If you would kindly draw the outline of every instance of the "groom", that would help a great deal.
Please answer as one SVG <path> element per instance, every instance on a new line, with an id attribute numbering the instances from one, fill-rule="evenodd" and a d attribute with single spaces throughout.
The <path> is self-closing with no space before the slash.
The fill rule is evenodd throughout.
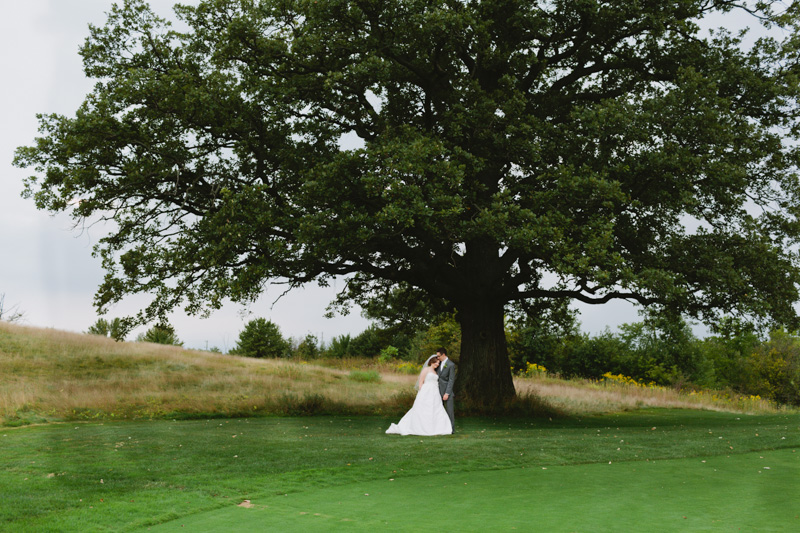
<path id="1" fill-rule="evenodd" d="M 448 359 L 446 349 L 442 348 L 437 350 L 436 354 L 440 363 L 437 369 L 439 388 L 446 411 L 450 419 L 453 430 L 454 432 L 454 409 L 453 388 L 456 376 L 456 366 L 452 361 Z"/>

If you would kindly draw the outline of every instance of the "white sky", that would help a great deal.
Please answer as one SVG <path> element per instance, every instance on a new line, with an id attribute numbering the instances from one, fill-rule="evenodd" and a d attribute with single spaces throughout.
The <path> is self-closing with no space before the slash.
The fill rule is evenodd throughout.
<path id="1" fill-rule="evenodd" d="M 0 294 L 5 293 L 6 308 L 16 304 L 25 311 L 25 324 L 71 331 L 84 331 L 99 318 L 92 305 L 93 295 L 103 276 L 99 260 L 91 256 L 92 247 L 104 233 L 101 226 L 81 232 L 71 230 L 71 220 L 63 215 L 53 217 L 36 209 L 32 201 L 21 199 L 22 181 L 31 172 L 11 166 L 15 147 L 32 144 L 37 132 L 36 113 L 58 113 L 71 116 L 91 89 L 91 81 L 84 77 L 78 49 L 87 35 L 89 23 L 102 25 L 112 2 L 108 0 L 0 0 L 0 72 L 4 73 L 0 91 L 0 267 Z M 357 334 L 369 325 L 356 309 L 346 317 L 324 318 L 325 308 L 336 292 L 336 286 L 326 289 L 311 287 L 291 293 L 272 305 L 283 289 L 275 287 L 248 309 L 249 315 L 243 315 L 241 306 L 230 304 L 207 319 L 186 316 L 178 310 L 170 319 L 187 347 L 202 348 L 216 346 L 225 350 L 233 348 L 245 321 L 255 317 L 264 317 L 278 324 L 285 336 L 299 338 L 311 333 L 327 342 L 334 336 L 346 333 Z M 631 304 L 617 302 L 599 306 L 584 306 L 581 317 L 582 329 L 592 333 L 638 319 Z M 144 300 L 131 298 L 109 311 L 108 318 L 135 313 Z M 150 0 L 157 14 L 170 17 L 172 0 Z"/>

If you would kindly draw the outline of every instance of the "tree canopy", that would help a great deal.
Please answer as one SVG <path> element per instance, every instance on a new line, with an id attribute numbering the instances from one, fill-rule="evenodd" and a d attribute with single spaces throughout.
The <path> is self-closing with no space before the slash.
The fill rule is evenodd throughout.
<path id="1" fill-rule="evenodd" d="M 153 301 L 138 317 L 139 322 L 157 319 L 179 305 L 196 314 L 219 308 L 226 298 L 242 302 L 256 297 L 275 279 L 294 287 L 348 275 L 347 297 L 364 298 L 406 289 L 457 310 L 463 333 L 457 397 L 495 407 L 514 394 L 503 335 L 503 310 L 509 302 L 574 300 L 599 304 L 620 298 L 711 321 L 727 313 L 797 325 L 798 242 L 798 4 L 701 0 L 620 2 L 595 0 L 208 0 L 174 9 L 187 30 L 177 32 L 140 0 L 129 0 L 110 10 L 105 27 L 92 27 L 82 51 L 86 74 L 98 81 L 74 117 L 43 115 L 36 144 L 18 149 L 16 165 L 35 168 L 25 191 L 42 209 L 71 211 L 76 219 L 111 220 L 113 229 L 96 248 L 108 273 L 95 298 L 101 311 L 130 293 L 152 293 Z M 744 36 L 721 30 L 707 36 L 699 22 L 710 15 L 735 12 L 781 32 L 745 45 Z"/>

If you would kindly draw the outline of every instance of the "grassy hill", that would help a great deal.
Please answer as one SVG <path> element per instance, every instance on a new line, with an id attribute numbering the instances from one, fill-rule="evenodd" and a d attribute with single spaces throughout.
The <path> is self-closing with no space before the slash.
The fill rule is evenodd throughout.
<path id="1" fill-rule="evenodd" d="M 260 360 L 147 343 L 119 342 L 97 336 L 30 327 L 0 322 L 0 425 L 12 426 L 59 420 L 101 419 L 152 419 L 320 414 L 362 414 L 393 415 L 402 413 L 412 404 L 414 375 L 401 373 L 397 365 L 370 360 L 322 361 Z M 567 381 L 545 376 L 515 379 L 522 406 L 532 413 L 596 414 L 648 407 L 678 407 L 743 412 L 772 412 L 777 409 L 762 399 L 735 397 L 715 392 L 687 394 L 661 387 L 643 387 L 610 379 L 605 382 Z"/>
<path id="2" fill-rule="evenodd" d="M 413 376 L 386 374 L 380 382 L 349 379 L 351 371 L 298 362 L 253 359 L 148 343 L 120 342 L 98 336 L 0 323 L 0 423 L 29 422 L 59 419 L 119 418 L 123 419 L 207 416 L 248 416 L 268 414 L 303 414 L 307 412 L 329 412 L 373 413 L 382 407 L 391 408 L 413 380 Z"/>

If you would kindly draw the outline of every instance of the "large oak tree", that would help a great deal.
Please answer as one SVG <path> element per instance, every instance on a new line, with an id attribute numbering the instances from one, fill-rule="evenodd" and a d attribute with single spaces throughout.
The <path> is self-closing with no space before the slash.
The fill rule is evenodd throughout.
<path id="1" fill-rule="evenodd" d="M 600 304 L 618 298 L 711 320 L 723 313 L 738 313 L 786 324 L 797 324 L 798 270 L 798 68 L 797 5 L 778 13 L 766 2 L 751 5 L 729 0 L 516 0 L 208 0 L 175 10 L 187 30 L 177 32 L 139 0 L 111 9 L 106 26 L 93 27 L 82 51 L 86 74 L 98 82 L 74 117 L 41 115 L 41 137 L 17 153 L 16 165 L 35 169 L 25 191 L 42 209 L 71 212 L 77 221 L 108 220 L 112 231 L 96 248 L 108 273 L 95 298 L 101 311 L 130 293 L 152 293 L 152 302 L 136 320 L 152 321 L 179 305 L 194 313 L 218 308 L 226 297 L 240 302 L 257 297 L 269 281 L 280 280 L 293 286 L 348 276 L 350 296 L 366 298 L 396 286 L 456 308 L 463 333 L 458 390 L 461 400 L 499 406 L 514 393 L 504 338 L 504 307 L 512 302 L 568 299 Z M 698 23 L 711 15 L 734 12 L 777 30 L 778 39 L 765 38 L 748 45 L 729 32 L 703 33 Z"/>

